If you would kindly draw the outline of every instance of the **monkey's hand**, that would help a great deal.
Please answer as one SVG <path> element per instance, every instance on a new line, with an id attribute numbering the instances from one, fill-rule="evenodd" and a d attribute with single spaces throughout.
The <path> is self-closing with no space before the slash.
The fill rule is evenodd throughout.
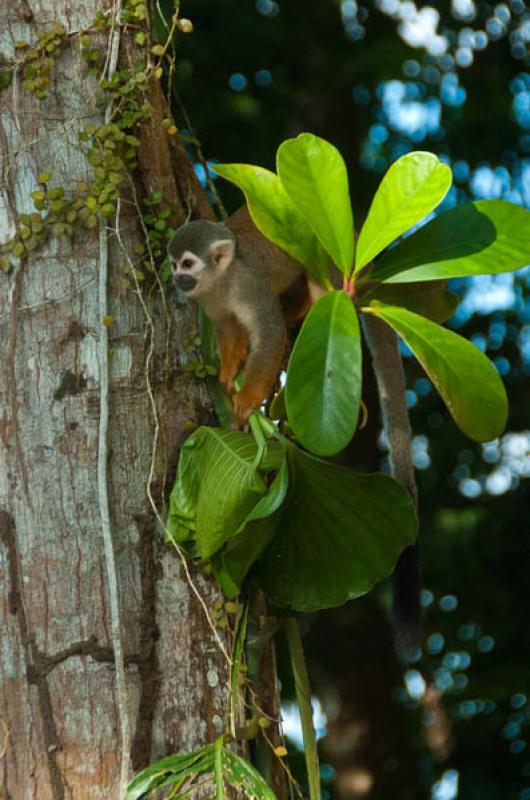
<path id="1" fill-rule="evenodd" d="M 233 417 L 230 424 L 233 429 L 238 429 L 245 425 L 253 411 L 261 405 L 265 397 L 262 393 L 261 387 L 244 387 L 241 391 L 233 395 L 232 400 Z"/>

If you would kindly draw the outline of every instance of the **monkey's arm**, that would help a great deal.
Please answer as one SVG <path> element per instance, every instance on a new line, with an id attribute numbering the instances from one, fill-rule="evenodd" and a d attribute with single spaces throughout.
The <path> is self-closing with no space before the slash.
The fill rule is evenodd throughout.
<path id="1" fill-rule="evenodd" d="M 270 393 L 280 371 L 286 344 L 286 329 L 278 298 L 273 295 L 265 295 L 259 304 L 245 306 L 241 311 L 243 315 L 242 322 L 249 332 L 250 352 L 246 362 L 241 391 L 233 396 L 233 411 L 236 419 L 243 422 L 247 420 L 253 410 L 259 406 Z"/>
<path id="2" fill-rule="evenodd" d="M 214 326 L 220 358 L 219 380 L 229 394 L 233 394 L 235 390 L 235 379 L 247 355 L 249 344 L 249 337 L 247 331 L 233 315 L 215 322 Z"/>

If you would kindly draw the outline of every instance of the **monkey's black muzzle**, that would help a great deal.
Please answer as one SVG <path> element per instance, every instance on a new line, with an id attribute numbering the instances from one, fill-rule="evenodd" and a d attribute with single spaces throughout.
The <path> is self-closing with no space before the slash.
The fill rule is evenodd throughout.
<path id="1" fill-rule="evenodd" d="M 185 292 L 191 291 L 197 284 L 197 280 L 193 276 L 184 274 L 177 274 L 174 278 L 174 282 L 177 288 Z"/>

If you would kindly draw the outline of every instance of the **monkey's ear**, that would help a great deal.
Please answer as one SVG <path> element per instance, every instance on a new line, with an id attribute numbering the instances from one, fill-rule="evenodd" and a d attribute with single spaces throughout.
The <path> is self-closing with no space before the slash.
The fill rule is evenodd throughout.
<path id="1" fill-rule="evenodd" d="M 216 267 L 222 270 L 226 269 L 230 264 L 234 258 L 235 254 L 235 240 L 229 239 L 225 240 L 218 240 L 213 243 L 209 249 Z"/>

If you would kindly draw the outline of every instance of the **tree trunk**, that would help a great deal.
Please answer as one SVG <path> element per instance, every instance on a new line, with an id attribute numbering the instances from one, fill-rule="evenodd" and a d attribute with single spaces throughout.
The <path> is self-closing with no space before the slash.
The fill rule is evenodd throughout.
<path id="1" fill-rule="evenodd" d="M 147 496 L 155 433 L 155 418 L 146 380 L 146 358 L 152 346 L 149 374 L 159 428 L 153 464 L 152 493 L 159 509 L 167 498 L 181 440 L 210 413 L 205 387 L 177 366 L 195 330 L 194 313 L 168 296 L 174 319 L 170 325 L 159 290 L 143 291 L 145 309 L 139 299 L 121 243 L 130 251 L 139 238 L 138 218 L 129 202 L 121 205 L 118 234 L 81 231 L 71 242 L 54 237 L 24 258 L 10 275 L 0 275 L 0 568 L 2 645 L 0 651 L 0 720 L 8 734 L 4 753 L 0 731 L 0 786 L 9 800 L 119 798 L 122 760 L 123 718 L 129 718 L 131 773 L 168 753 L 192 749 L 218 736 L 226 728 L 228 665 L 196 594 L 211 608 L 219 594 L 210 581 L 190 567 L 195 593 L 175 553 L 162 544 L 161 530 Z M 12 85 L 0 92 L 0 243 L 13 235 L 21 213 L 31 213 L 39 172 L 52 171 L 51 185 L 64 187 L 68 198 L 79 181 L 90 181 L 92 172 L 80 149 L 77 133 L 86 123 L 102 124 L 104 113 L 97 101 L 97 84 L 79 57 L 78 33 L 89 26 L 103 4 L 97 0 L 25 0 L 0 6 L 0 49 L 5 59 L 15 59 L 14 41 L 36 42 L 36 31 L 62 22 L 69 37 L 53 68 L 48 98 L 40 101 L 22 87 L 20 71 L 14 71 Z M 125 664 L 126 707 L 120 710 L 108 573 L 112 574 L 102 535 L 102 497 L 98 487 L 98 459 L 108 466 L 107 484 Z M 98 438 L 105 401 L 101 390 L 105 367 L 101 340 L 109 332 L 108 460 Z M 103 322 L 98 291 L 108 237 L 107 319 Z M 184 203 L 198 201 L 192 174 L 185 177 L 192 189 Z M 139 154 L 142 173 L 151 154 Z M 176 208 L 181 222 L 189 208 Z M 154 338 L 145 314 L 146 309 L 154 324 Z"/>

